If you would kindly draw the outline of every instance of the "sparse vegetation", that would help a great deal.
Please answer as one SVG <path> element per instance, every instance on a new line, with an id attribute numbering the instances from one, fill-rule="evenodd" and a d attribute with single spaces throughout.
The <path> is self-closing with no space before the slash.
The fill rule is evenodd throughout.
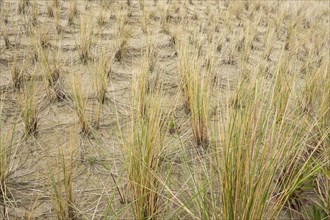
<path id="1" fill-rule="evenodd" d="M 81 17 L 80 28 L 80 35 L 78 49 L 79 47 L 79 52 L 80 60 L 84 63 L 86 63 L 90 58 L 91 60 L 91 48 L 93 41 L 93 31 L 92 26 L 91 17 Z"/>
<path id="2" fill-rule="evenodd" d="M 59 159 L 55 162 L 57 162 L 56 166 L 50 168 L 49 175 L 50 183 L 52 187 L 52 192 L 51 196 L 54 208 L 58 219 L 77 219 L 76 215 L 74 202 L 73 181 L 73 170 L 74 162 L 73 160 L 75 143 L 70 143 L 68 151 L 68 155 L 66 158 L 66 154 L 63 149 L 59 149 Z M 51 170 L 55 168 L 57 170 Z"/>
<path id="3" fill-rule="evenodd" d="M 17 57 L 14 57 L 10 67 L 10 73 L 12 82 L 15 89 L 20 89 L 22 86 L 24 82 L 24 67 L 19 67 L 17 63 Z"/>
<path id="4" fill-rule="evenodd" d="M 90 132 L 90 125 L 87 119 L 85 102 L 85 98 L 82 93 L 83 91 L 81 87 L 81 82 L 79 79 L 77 80 L 73 78 L 71 81 L 72 95 L 74 108 L 78 117 L 79 124 L 82 132 L 85 134 L 89 134 Z"/>
<path id="5" fill-rule="evenodd" d="M 39 53 L 38 57 L 40 57 L 40 61 L 39 62 L 44 73 L 43 77 L 45 82 L 47 94 L 51 101 L 54 100 L 58 100 L 58 101 L 62 100 L 65 96 L 63 89 L 62 76 L 62 71 L 60 65 L 59 58 L 60 54 L 59 52 L 50 54 L 44 49 L 43 48 L 39 48 Z"/>
<path id="6" fill-rule="evenodd" d="M 330 217 L 329 173 L 330 169 L 330 122 L 329 27 L 330 7 L 327 1 L 216 1 L 182 0 L 154 1 L 66 0 L 0 0 L 0 219 L 313 219 L 324 220 Z"/>
<path id="7" fill-rule="evenodd" d="M 77 10 L 77 4 L 75 0 L 70 0 L 69 3 L 68 21 L 69 24 L 72 25 L 74 21 L 75 16 L 76 16 L 78 11 Z"/>
<path id="8" fill-rule="evenodd" d="M 2 115 L 3 107 L 1 99 L 0 102 L 0 130 L 1 134 L 0 139 L 0 200 L 2 204 L 3 207 L 1 215 L 4 218 L 8 218 L 8 204 L 6 203 L 10 203 L 9 199 L 8 199 L 10 191 L 8 188 L 10 185 L 9 179 L 14 170 L 13 165 L 13 159 L 15 155 L 14 149 L 13 136 L 15 128 L 16 127 L 12 128 L 9 132 L 5 133 L 3 131 L 2 119 Z"/>
<path id="9" fill-rule="evenodd" d="M 99 127 L 101 114 L 103 109 L 103 106 L 106 100 L 106 93 L 108 89 L 108 84 L 110 68 L 111 63 L 110 65 L 111 60 L 110 56 L 106 53 L 102 51 L 99 60 L 95 65 L 93 68 L 95 71 L 95 84 L 96 94 L 98 102 L 98 107 L 96 121 L 96 127 Z"/>
<path id="10" fill-rule="evenodd" d="M 34 135 L 37 130 L 38 123 L 37 112 L 38 114 L 37 104 L 35 96 L 35 89 L 33 83 L 29 83 L 24 89 L 22 93 L 19 98 L 19 100 L 21 108 L 21 117 L 23 121 L 24 127 L 24 134 L 27 135 Z"/>
<path id="11" fill-rule="evenodd" d="M 18 11 L 20 14 L 24 14 L 27 13 L 28 7 L 29 7 L 31 3 L 30 4 L 30 0 L 19 0 L 18 5 Z"/>

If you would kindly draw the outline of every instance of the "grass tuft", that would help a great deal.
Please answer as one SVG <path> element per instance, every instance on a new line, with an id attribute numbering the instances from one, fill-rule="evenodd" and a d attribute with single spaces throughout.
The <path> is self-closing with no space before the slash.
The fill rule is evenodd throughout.
<path id="1" fill-rule="evenodd" d="M 14 168 L 13 164 L 13 160 L 15 156 L 15 152 L 13 152 L 14 139 L 13 138 L 14 136 L 15 126 L 14 126 L 12 131 L 9 131 L 5 132 L 5 128 L 3 126 L 2 119 L 3 105 L 1 97 L 0 98 L 0 199 L 2 206 L 2 215 L 0 215 L 4 218 L 9 218 L 8 206 L 10 206 L 10 200 L 8 199 L 10 196 L 10 184 L 9 179 L 10 177 L 13 173 L 13 168 Z"/>
<path id="2" fill-rule="evenodd" d="M 23 93 L 20 98 L 21 112 L 21 117 L 23 121 L 24 127 L 24 131 L 25 135 L 31 135 L 35 134 L 37 130 L 38 122 L 37 113 L 38 113 L 36 100 L 35 95 L 34 83 L 33 80 L 30 84 L 25 87 Z"/>
<path id="3" fill-rule="evenodd" d="M 74 143 L 70 143 L 69 147 L 68 158 L 65 155 L 64 149 L 62 147 L 59 151 L 59 159 L 56 164 L 59 170 L 60 171 L 55 171 L 50 168 L 49 175 L 50 183 L 52 188 L 52 192 L 51 196 L 53 205 L 58 219 L 68 219 L 72 220 L 77 219 L 74 202 L 73 183 L 73 175 Z"/>
<path id="4" fill-rule="evenodd" d="M 208 135 L 208 79 L 204 74 L 198 59 L 197 53 L 192 50 L 187 44 L 181 43 L 178 54 L 179 66 L 179 73 L 181 78 L 182 86 L 182 90 L 184 94 L 185 98 L 185 105 L 186 111 L 190 116 L 190 121 L 193 133 L 194 138 L 197 145 L 207 145 L 209 140 Z"/>
<path id="5" fill-rule="evenodd" d="M 28 8 L 31 4 L 30 0 L 19 0 L 18 5 L 18 10 L 19 14 L 26 14 L 28 12 Z"/>
<path id="6" fill-rule="evenodd" d="M 80 28 L 79 48 L 79 55 L 81 62 L 86 63 L 87 63 L 88 60 L 91 59 L 91 48 L 93 41 L 93 31 L 90 18 L 85 17 L 81 17 Z"/>
<path id="7" fill-rule="evenodd" d="M 94 68 L 95 72 L 95 84 L 96 94 L 98 102 L 98 107 L 96 121 L 96 127 L 99 127 L 101 117 L 102 109 L 103 111 L 103 106 L 106 100 L 106 95 L 108 84 L 110 69 L 110 63 L 111 61 L 110 56 L 108 56 L 105 52 L 101 52 L 100 58 L 99 59 Z"/>
<path id="8" fill-rule="evenodd" d="M 80 81 L 73 78 L 71 81 L 72 95 L 73 100 L 74 108 L 78 117 L 79 125 L 80 123 L 81 132 L 85 134 L 90 134 L 90 127 L 89 123 L 87 119 L 86 113 L 85 100 L 82 93 L 81 83 Z"/>
<path id="9" fill-rule="evenodd" d="M 162 172 L 162 164 L 161 155 L 164 150 L 165 133 L 164 124 L 166 120 L 165 115 L 162 110 L 160 98 L 158 93 L 147 94 L 146 89 L 146 78 L 148 73 L 146 67 L 143 67 L 139 77 L 136 73 L 133 88 L 131 119 L 128 141 L 124 141 L 125 145 L 124 149 L 125 159 L 125 165 L 127 172 L 129 183 L 130 192 L 132 196 L 132 207 L 135 219 L 155 219 L 160 218 L 162 212 L 161 199 L 161 185 L 159 179 Z"/>

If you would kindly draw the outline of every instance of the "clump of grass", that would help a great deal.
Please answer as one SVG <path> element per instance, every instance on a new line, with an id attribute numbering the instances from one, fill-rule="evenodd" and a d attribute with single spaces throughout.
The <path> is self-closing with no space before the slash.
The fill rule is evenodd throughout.
<path id="1" fill-rule="evenodd" d="M 274 36 L 274 29 L 268 28 L 265 34 L 264 41 L 264 49 L 262 53 L 262 57 L 264 60 L 271 61 L 271 57 L 270 57 L 272 50 L 273 49 L 275 40 L 273 34 Z"/>
<path id="2" fill-rule="evenodd" d="M 186 112 L 189 112 L 190 116 L 191 125 L 193 132 L 194 138 L 197 145 L 204 145 L 208 143 L 208 95 L 208 81 L 202 71 L 201 66 L 199 62 L 195 52 L 186 44 L 182 43 L 179 50 L 178 54 L 179 66 L 179 72 L 181 79 L 182 84 L 182 88 L 185 98 L 185 102 Z"/>
<path id="3" fill-rule="evenodd" d="M 165 116 L 161 109 L 161 102 L 158 93 L 149 94 L 147 98 L 145 81 L 147 72 L 144 66 L 141 74 L 138 78 L 136 78 L 133 87 L 133 93 L 132 102 L 133 108 L 131 114 L 131 123 L 129 135 L 129 140 L 124 142 L 125 144 L 125 164 L 129 182 L 130 192 L 132 196 L 132 206 L 134 217 L 137 219 L 156 219 L 160 217 L 161 213 L 161 185 L 159 179 L 160 177 L 162 164 L 161 155 L 164 149 L 164 142 L 165 132 L 163 126 L 165 122 Z"/>
<path id="4" fill-rule="evenodd" d="M 164 6 L 160 8 L 160 16 L 162 31 L 167 34 L 169 34 L 170 33 L 169 28 L 169 24 L 168 7 L 166 6 Z"/>
<path id="5" fill-rule="evenodd" d="M 146 62 L 143 62 L 141 68 L 141 74 L 138 78 L 137 73 L 135 76 L 133 88 L 132 92 L 134 92 L 132 96 L 135 100 L 132 105 L 134 106 L 136 113 L 139 117 L 144 118 L 146 113 L 146 109 L 148 88 L 147 82 L 150 75 L 150 73 L 147 68 Z"/>
<path id="6" fill-rule="evenodd" d="M 24 131 L 25 135 L 32 135 L 36 133 L 37 131 L 38 122 L 37 113 L 38 113 L 36 100 L 35 97 L 34 83 L 33 80 L 30 84 L 25 87 L 23 93 L 20 98 L 21 112 L 21 117 L 23 121 L 24 127 Z"/>
<path id="7" fill-rule="evenodd" d="M 108 76 L 109 68 L 109 61 L 103 54 L 101 58 L 99 61 L 96 65 L 96 80 L 97 94 L 97 98 L 100 103 L 104 104 L 107 87 Z"/>
<path id="8" fill-rule="evenodd" d="M 99 105 L 97 113 L 97 117 L 96 121 L 97 123 L 97 127 L 99 126 L 101 114 L 103 108 L 103 104 L 105 103 L 109 76 L 110 66 L 109 61 L 110 63 L 110 57 L 105 54 L 107 53 L 103 52 L 102 52 L 100 57 L 98 61 L 95 65 L 95 85 L 97 93 L 97 98 Z"/>
<path id="9" fill-rule="evenodd" d="M 48 36 L 48 32 L 44 31 L 46 29 L 39 29 L 38 34 L 38 36 L 37 36 L 41 46 L 44 48 L 49 47 L 51 46 L 49 34 Z"/>
<path id="10" fill-rule="evenodd" d="M 50 39 L 50 37 L 48 33 L 47 28 L 43 27 L 37 27 L 39 26 L 32 28 L 31 33 L 31 41 L 33 45 L 35 52 L 36 53 L 38 53 L 38 49 L 42 48 L 46 48 L 51 46 Z M 36 60 L 38 60 L 37 58 Z"/>
<path id="11" fill-rule="evenodd" d="M 129 40 L 131 37 L 131 32 L 128 27 L 126 15 L 122 12 L 118 12 L 117 19 L 117 28 L 116 45 L 115 60 L 119 62 L 122 62 L 127 52 L 127 48 Z"/>
<path id="12" fill-rule="evenodd" d="M 102 9 L 110 9 L 113 2 L 105 0 L 101 0 L 100 5 Z"/>
<path id="13" fill-rule="evenodd" d="M 61 17 L 60 10 L 58 9 L 53 9 L 55 10 L 54 15 L 55 22 L 56 28 L 55 26 L 57 33 L 58 34 L 62 33 L 63 29 L 63 27 L 61 25 Z"/>
<path id="14" fill-rule="evenodd" d="M 9 182 L 8 182 L 10 175 L 14 172 L 12 171 L 13 165 L 13 159 L 15 155 L 16 154 L 12 152 L 13 141 L 13 137 L 15 128 L 15 126 L 12 131 L 4 131 L 2 124 L 2 115 L 3 105 L 1 97 L 0 98 L 0 192 L 1 202 L 3 207 L 3 211 L 2 216 L 8 218 L 7 200 L 8 200 L 8 190 Z"/>
<path id="15" fill-rule="evenodd" d="M 231 44 L 229 47 L 229 51 L 227 55 L 226 55 L 224 60 L 222 61 L 226 64 L 233 65 L 237 62 L 237 57 L 236 59 L 237 53 L 237 48 L 236 46 L 238 45 Z"/>
<path id="16" fill-rule="evenodd" d="M 70 0 L 69 5 L 68 20 L 69 25 L 72 25 L 74 21 L 74 17 L 76 16 L 78 12 L 77 8 L 77 4 L 75 0 Z"/>
<path id="17" fill-rule="evenodd" d="M 316 179 L 316 192 L 320 201 L 316 203 L 314 210 L 313 209 L 314 216 L 310 216 L 308 217 L 313 217 L 316 219 L 315 217 L 319 217 L 318 219 L 326 219 L 329 215 L 330 217 L 330 193 L 329 195 L 330 189 L 330 181 L 329 183 L 330 176 L 329 171 L 330 167 L 329 163 L 329 149 L 328 152 L 324 152 L 328 155 L 326 156 L 327 160 L 324 162 L 327 162 L 327 165 L 322 168 L 318 175 Z"/>
<path id="18" fill-rule="evenodd" d="M 226 106 L 224 111 L 214 123 L 211 146 L 207 155 L 208 160 L 200 159 L 200 169 L 192 169 L 188 163 L 184 169 L 188 169 L 191 180 L 192 193 L 184 207 L 190 207 L 190 215 L 198 218 L 209 219 L 217 218 L 226 219 L 260 219 L 277 218 L 283 208 L 296 194 L 303 184 L 319 171 L 320 166 L 313 163 L 312 157 L 316 150 L 303 160 L 304 151 L 311 127 L 305 125 L 304 118 L 299 116 L 296 119 L 297 124 L 290 126 L 283 121 L 279 124 L 273 114 L 273 105 L 269 105 L 274 97 L 271 91 L 267 90 L 266 82 L 261 76 L 249 81 L 250 87 L 254 89 L 253 93 L 246 93 L 244 97 L 246 103 L 244 107 L 233 108 Z"/>
<path id="19" fill-rule="evenodd" d="M 196 140 L 197 145 L 204 145 L 208 144 L 208 104 L 209 104 L 208 100 L 207 84 L 207 80 L 205 76 L 201 76 L 194 73 L 193 77 L 189 83 L 188 90 L 189 96 L 188 100 L 189 108 L 191 112 L 191 124 L 194 136 L 195 142 Z"/>
<path id="20" fill-rule="evenodd" d="M 39 51 L 41 47 L 40 42 L 38 40 L 37 34 L 35 30 L 31 30 L 31 41 L 30 58 L 33 63 L 37 63 L 39 60 L 39 53 L 40 53 Z"/>
<path id="21" fill-rule="evenodd" d="M 148 34 L 148 29 L 149 15 L 149 11 L 145 10 L 142 11 L 141 20 L 141 24 L 142 30 L 144 34 Z"/>
<path id="22" fill-rule="evenodd" d="M 206 59 L 204 64 L 206 72 L 207 72 L 210 77 L 210 79 L 213 85 L 217 85 L 216 84 L 218 80 L 216 68 L 217 67 L 216 64 L 217 57 L 216 56 L 216 47 L 214 44 L 210 44 L 212 45 L 209 45 L 206 56 Z"/>
<path id="23" fill-rule="evenodd" d="M 287 30 L 287 34 L 286 38 L 285 45 L 284 49 L 287 50 L 293 51 L 294 50 L 294 46 L 296 38 L 294 37 L 296 34 L 296 25 L 294 21 L 290 21 L 292 22 L 288 25 Z"/>
<path id="24" fill-rule="evenodd" d="M 48 4 L 47 5 L 47 15 L 52 18 L 53 16 L 54 18 L 54 10 L 52 5 Z"/>
<path id="25" fill-rule="evenodd" d="M 60 4 L 60 0 L 51 0 L 52 2 L 52 6 L 56 8 L 59 8 Z"/>
<path id="26" fill-rule="evenodd" d="M 305 83 L 303 86 L 303 90 L 299 93 L 298 100 L 302 111 L 297 111 L 305 115 L 306 121 L 311 124 L 316 124 L 313 131 L 313 134 L 308 142 L 310 146 L 308 151 L 312 151 L 314 145 L 318 144 L 322 146 L 328 146 L 330 143 L 330 139 L 328 138 L 322 140 L 322 135 L 329 132 L 328 124 L 330 123 L 330 100 L 329 102 L 330 96 L 330 84 L 327 79 L 327 74 L 328 68 L 326 64 L 321 66 L 316 72 L 314 72 L 305 78 Z M 320 154 L 327 150 L 323 149 L 324 150 L 319 152 Z"/>
<path id="27" fill-rule="evenodd" d="M 39 11 L 38 10 L 38 5 L 36 1 L 37 0 L 33 0 L 32 8 L 31 11 L 31 15 L 32 25 L 35 26 L 38 24 Z"/>
<path id="28" fill-rule="evenodd" d="M 275 77 L 274 90 L 274 99 L 273 99 L 275 107 L 276 112 L 277 112 L 276 116 L 278 123 L 282 120 L 286 113 L 289 100 L 291 91 L 289 76 L 290 78 L 288 63 L 286 59 L 284 54 L 282 54 L 282 56 L 278 62 L 278 66 Z"/>
<path id="29" fill-rule="evenodd" d="M 253 46 L 253 44 L 252 43 L 256 35 L 257 31 L 256 27 L 258 26 L 257 24 L 249 22 L 247 22 L 243 27 L 244 30 L 242 44 L 241 58 L 242 62 L 248 62 L 250 52 Z"/>
<path id="30" fill-rule="evenodd" d="M 176 30 L 169 33 L 169 34 L 171 37 L 170 41 L 171 43 L 176 49 L 177 50 L 179 49 L 179 45 L 178 45 L 180 38 L 180 34 L 181 34 L 179 29 L 177 28 Z"/>
<path id="31" fill-rule="evenodd" d="M 329 96 L 328 92 L 330 88 L 330 84 L 326 81 L 327 76 L 326 75 L 327 69 L 326 64 L 312 72 L 308 72 L 308 74 L 305 78 L 305 82 L 302 89 L 300 99 L 299 101 L 302 108 L 303 112 L 309 113 L 314 116 L 320 117 L 318 121 L 321 122 L 329 116 L 329 102 L 328 100 Z"/>
<path id="32" fill-rule="evenodd" d="M 91 48 L 93 41 L 93 32 L 91 20 L 86 17 L 81 17 L 80 30 L 80 34 L 79 50 L 79 54 L 80 60 L 84 63 L 86 63 L 91 57 Z"/>
<path id="33" fill-rule="evenodd" d="M 86 113 L 85 100 L 83 96 L 81 87 L 81 83 L 80 81 L 76 79 L 72 79 L 71 81 L 72 95 L 73 100 L 74 108 L 78 117 L 79 125 L 80 123 L 81 132 L 85 134 L 89 134 L 90 132 L 90 127 L 89 123 L 87 119 Z"/>
<path id="34" fill-rule="evenodd" d="M 234 92 L 230 99 L 230 106 L 236 109 L 242 108 L 246 108 L 251 100 L 247 97 L 252 97 L 254 96 L 256 92 L 255 81 L 257 80 L 258 76 L 264 74 L 263 71 L 261 74 L 262 68 L 263 67 L 257 67 L 253 72 L 252 70 L 248 68 L 246 63 L 245 63 L 241 65 L 240 69 L 241 77 L 239 78 L 237 87 Z M 247 92 L 249 96 L 246 95 Z"/>
<path id="35" fill-rule="evenodd" d="M 127 39 L 121 39 L 119 42 L 119 44 L 116 51 L 115 56 L 115 60 L 119 62 L 122 62 L 127 52 L 127 47 L 128 43 Z"/>
<path id="36" fill-rule="evenodd" d="M 323 82 L 319 88 L 318 96 L 315 97 L 318 99 L 317 119 L 319 124 L 322 128 L 326 129 L 328 124 L 330 123 L 330 83 L 328 79 L 327 81 L 328 76 L 329 66 L 328 64 L 325 64 L 320 67 L 320 70 L 318 74 L 319 76 L 319 80 L 317 81 L 321 81 Z M 328 139 L 327 139 L 329 144 L 330 140 Z"/>
<path id="37" fill-rule="evenodd" d="M 2 33 L 4 40 L 6 49 L 9 49 L 12 45 L 9 39 L 8 28 L 5 24 L 2 24 Z"/>
<path id="38" fill-rule="evenodd" d="M 207 38 L 206 36 L 208 42 L 211 43 L 213 42 L 214 35 L 215 25 L 214 26 L 213 22 L 209 21 L 208 23 L 208 27 L 206 29 L 206 34 Z"/>
<path id="39" fill-rule="evenodd" d="M 24 76 L 23 72 L 24 68 L 19 68 L 17 63 L 17 59 L 16 56 L 15 56 L 11 65 L 10 64 L 10 69 L 11 79 L 13 83 L 13 87 L 16 89 L 20 89 L 22 87 L 24 80 Z M 23 66 L 26 64 L 23 62 L 24 65 Z"/>
<path id="40" fill-rule="evenodd" d="M 97 18 L 97 24 L 102 27 L 103 26 L 106 24 L 106 19 L 105 15 L 104 8 L 102 7 Z"/>
<path id="41" fill-rule="evenodd" d="M 155 69 L 158 59 L 154 42 L 154 39 L 152 37 L 148 36 L 147 39 L 146 51 L 145 56 L 146 56 L 145 59 L 147 63 L 147 70 L 149 73 L 153 73 Z"/>
<path id="42" fill-rule="evenodd" d="M 300 100 L 302 109 L 303 113 L 304 112 L 312 113 L 316 106 L 316 102 L 315 98 L 317 94 L 318 82 L 318 74 L 312 74 L 308 76 L 307 77 L 305 84 L 303 88 L 302 95 L 302 100 Z"/>
<path id="43" fill-rule="evenodd" d="M 43 70 L 46 74 L 46 80 L 48 84 L 49 87 L 53 87 L 57 82 L 59 80 L 60 74 L 59 76 L 59 71 L 56 69 L 53 70 L 50 65 L 49 56 L 49 54 L 44 50 L 40 48 L 39 51 L 40 63 L 42 66 Z"/>
<path id="44" fill-rule="evenodd" d="M 238 112 L 234 112 L 230 119 L 228 131 L 225 135 L 229 135 L 228 137 L 224 137 L 225 142 L 222 148 L 218 147 L 217 153 L 223 152 L 223 158 L 218 157 L 217 162 L 217 169 L 222 170 L 221 174 L 224 182 L 222 191 L 219 198 L 222 203 L 221 207 L 223 210 L 222 218 L 236 218 L 238 217 L 243 218 L 243 212 L 246 210 L 241 206 L 245 204 L 239 201 L 235 201 L 234 196 L 237 196 L 243 193 L 242 190 L 247 183 L 243 182 L 244 172 L 244 167 L 250 167 L 243 163 L 249 163 L 254 160 L 243 158 L 248 156 L 248 152 L 244 152 L 242 147 L 238 144 L 243 144 L 244 133 L 253 129 L 248 127 L 248 123 L 243 123 L 244 119 L 248 121 L 248 112 L 243 116 Z M 268 178 L 264 178 L 261 180 L 265 182 L 259 182 L 259 187 L 267 187 L 258 193 L 267 193 L 271 182 L 268 175 Z M 234 143 L 236 142 L 230 138 L 237 135 L 237 140 L 242 137 L 242 142 Z M 260 216 L 254 216 L 259 210 L 254 209 L 254 215 L 247 215 L 250 217 L 255 218 Z M 245 161 L 241 164 L 235 165 L 234 161 L 241 161 Z M 220 169 L 221 165 L 225 165 L 224 170 Z M 236 135 L 228 133 L 232 130 Z M 264 166 L 269 166 L 268 164 L 264 164 Z M 221 130 L 224 131 L 225 127 Z M 232 194 L 233 198 L 230 198 Z M 242 136 L 239 135 L 241 132 Z M 265 196 L 261 194 L 260 196 Z M 236 183 L 234 182 L 239 181 Z"/>
<path id="45" fill-rule="evenodd" d="M 41 48 L 39 50 L 39 55 L 40 59 L 39 63 L 41 66 L 45 74 L 43 75 L 46 86 L 47 93 L 50 99 L 51 100 L 55 100 L 59 101 L 63 99 L 65 96 L 62 89 L 62 72 L 60 66 L 60 61 L 59 59 L 60 55 L 59 51 L 57 54 L 55 53 L 52 54 L 52 60 L 50 60 L 51 58 L 47 51 Z"/>
<path id="46" fill-rule="evenodd" d="M 73 183 L 73 177 L 74 143 L 70 140 L 68 160 L 67 158 L 66 160 L 65 153 L 62 147 L 59 151 L 59 160 L 57 160 L 57 166 L 54 167 L 60 167 L 60 171 L 56 173 L 50 168 L 49 175 L 50 181 L 52 189 L 52 193 L 51 196 L 54 208 L 58 219 L 70 219 L 72 220 L 77 218 L 75 208 L 74 202 Z"/>
<path id="47" fill-rule="evenodd" d="M 18 4 L 18 10 L 19 14 L 23 14 L 27 13 L 28 8 L 31 4 L 30 0 L 20 0 Z"/>

